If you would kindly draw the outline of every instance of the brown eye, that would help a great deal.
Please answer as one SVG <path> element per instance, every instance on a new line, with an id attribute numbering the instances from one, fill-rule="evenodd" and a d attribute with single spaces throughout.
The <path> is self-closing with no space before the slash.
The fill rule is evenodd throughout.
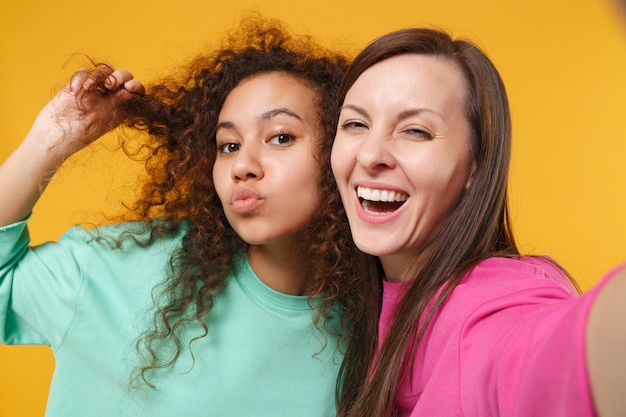
<path id="1" fill-rule="evenodd" d="M 294 136 L 285 133 L 281 133 L 273 136 L 272 136 L 268 142 L 273 145 L 285 145 L 289 144 L 294 140 Z"/>
<path id="2" fill-rule="evenodd" d="M 241 146 L 235 143 L 226 143 L 218 146 L 218 151 L 223 154 L 230 154 L 235 152 L 239 150 Z"/>

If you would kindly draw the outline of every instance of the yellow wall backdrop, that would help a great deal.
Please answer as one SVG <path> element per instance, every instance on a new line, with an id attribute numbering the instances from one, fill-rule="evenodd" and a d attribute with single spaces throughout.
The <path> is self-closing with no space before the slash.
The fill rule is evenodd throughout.
<path id="1" fill-rule="evenodd" d="M 523 251 L 554 256 L 588 289 L 612 266 L 626 260 L 626 102 L 626 18 L 623 22 L 611 0 L 523 0 L 515 1 L 489 0 L 320 0 L 300 3 L 292 0 L 235 0 L 223 1 L 191 0 L 110 0 L 106 2 L 86 2 L 82 0 L 3 1 L 0 5 L 0 129 L 0 160 L 4 160 L 26 134 L 34 117 L 75 67 L 63 67 L 72 53 L 82 52 L 131 71 L 140 79 L 148 82 L 181 63 L 235 23 L 244 11 L 254 9 L 283 20 L 293 29 L 317 34 L 326 44 L 338 43 L 355 51 L 373 37 L 398 28 L 419 25 L 436 26 L 479 43 L 498 66 L 507 85 L 511 101 L 514 126 L 514 150 L 511 189 L 514 226 Z M 121 192 L 130 188 L 135 175 L 123 157 L 114 157 L 106 142 L 77 156 L 59 173 L 36 208 L 30 225 L 34 243 L 55 239 L 72 224 L 92 220 L 97 213 L 117 209 Z M 0 347 L 0 417 L 43 416 L 54 360 L 46 347 Z"/>

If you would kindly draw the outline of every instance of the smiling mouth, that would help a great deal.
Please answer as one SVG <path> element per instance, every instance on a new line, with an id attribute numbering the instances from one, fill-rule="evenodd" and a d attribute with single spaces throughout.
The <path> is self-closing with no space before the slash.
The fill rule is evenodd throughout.
<path id="1" fill-rule="evenodd" d="M 356 190 L 362 208 L 368 213 L 381 215 L 391 213 L 400 208 L 407 200 L 409 196 L 406 194 L 399 192 L 388 190 L 375 189 L 359 186 Z"/>

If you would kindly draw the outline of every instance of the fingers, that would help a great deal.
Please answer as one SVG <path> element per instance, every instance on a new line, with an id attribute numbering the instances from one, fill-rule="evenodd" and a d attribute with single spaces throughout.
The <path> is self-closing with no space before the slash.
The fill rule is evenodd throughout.
<path id="1" fill-rule="evenodd" d="M 145 89 L 142 83 L 135 79 L 130 71 L 121 69 L 122 70 L 115 70 L 105 79 L 104 85 L 108 90 L 115 91 L 121 89 L 123 89 L 131 93 L 139 95 L 143 95 L 145 93 Z"/>
<path id="2" fill-rule="evenodd" d="M 127 81 L 123 84 L 123 88 L 127 91 L 136 95 L 144 95 L 145 93 L 145 88 L 141 82 L 135 79 L 132 79 Z"/>
<path id="3" fill-rule="evenodd" d="M 108 93 L 108 92 L 104 85 L 105 79 L 113 72 L 113 68 L 105 65 L 101 65 L 95 69 L 91 69 L 82 68 L 73 74 L 66 88 L 72 95 L 79 95 L 84 92 L 94 91 L 98 91 L 102 93 Z"/>
<path id="4" fill-rule="evenodd" d="M 133 74 L 126 70 L 114 70 L 107 76 L 104 82 L 104 85 L 107 89 L 114 90 L 121 88 L 123 88 L 125 82 L 129 81 L 133 79 Z"/>
<path id="5" fill-rule="evenodd" d="M 67 87 L 70 93 L 74 95 L 78 95 L 84 92 L 98 92 L 105 95 L 121 92 L 124 98 L 129 98 L 135 95 L 141 95 L 145 94 L 145 89 L 142 83 L 134 78 L 132 72 L 125 70 L 116 70 L 112 67 L 107 65 L 101 65 L 94 69 L 90 70 L 83 68 L 77 71 L 72 77 Z"/>
<path id="6" fill-rule="evenodd" d="M 66 88 L 70 94 L 75 95 L 79 95 L 84 89 L 86 84 L 94 84 L 93 80 L 90 82 L 90 71 L 84 68 L 81 68 L 71 77 L 67 87 Z"/>

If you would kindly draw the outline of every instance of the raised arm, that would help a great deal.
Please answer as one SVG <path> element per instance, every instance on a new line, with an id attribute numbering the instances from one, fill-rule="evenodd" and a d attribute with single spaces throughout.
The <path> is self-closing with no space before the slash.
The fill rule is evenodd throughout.
<path id="1" fill-rule="evenodd" d="M 97 139 L 105 133 L 118 126 L 122 118 L 116 110 L 124 102 L 144 93 L 144 87 L 139 81 L 135 80 L 130 72 L 122 70 L 114 70 L 107 66 L 101 66 L 94 70 L 81 70 L 74 74 L 67 86 L 46 105 L 37 117 L 25 139 L 0 167 L 0 227 L 23 219 L 29 214 L 49 181 L 65 159 Z"/>
<path id="2" fill-rule="evenodd" d="M 587 331 L 587 360 L 592 392 L 597 413 L 601 417 L 621 417 L 626 416 L 626 275 L 626 268 L 622 268 L 600 291 L 595 301 L 590 314 Z"/>

